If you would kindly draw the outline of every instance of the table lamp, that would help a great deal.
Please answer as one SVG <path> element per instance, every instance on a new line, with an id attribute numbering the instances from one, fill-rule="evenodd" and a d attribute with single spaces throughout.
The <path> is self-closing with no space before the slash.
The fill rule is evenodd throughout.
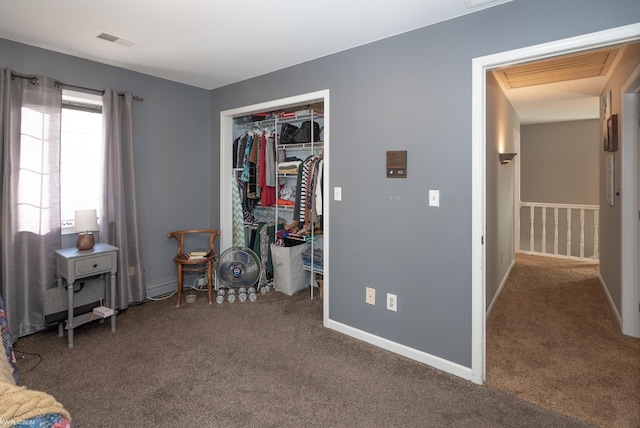
<path id="1" fill-rule="evenodd" d="M 79 233 L 76 245 L 77 250 L 89 250 L 93 248 L 95 244 L 95 240 L 91 231 L 99 230 L 97 222 L 97 210 L 93 209 L 94 210 L 81 210 L 75 211 L 75 220 L 74 231 Z"/>

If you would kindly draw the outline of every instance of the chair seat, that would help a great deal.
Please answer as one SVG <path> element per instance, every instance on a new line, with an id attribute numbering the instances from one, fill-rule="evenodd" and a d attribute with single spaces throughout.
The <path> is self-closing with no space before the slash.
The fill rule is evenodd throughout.
<path id="1" fill-rule="evenodd" d="M 217 254 L 208 255 L 201 258 L 193 259 L 189 258 L 184 254 L 180 255 L 176 255 L 173 260 L 177 263 L 188 265 L 197 265 L 206 263 L 210 260 L 217 258 Z"/>

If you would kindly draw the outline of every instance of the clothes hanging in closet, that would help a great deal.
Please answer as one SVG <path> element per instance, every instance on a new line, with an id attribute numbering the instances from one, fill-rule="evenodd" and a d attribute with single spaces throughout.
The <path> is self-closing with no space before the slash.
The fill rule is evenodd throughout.
<path id="1" fill-rule="evenodd" d="M 269 244 L 275 241 L 276 232 L 276 222 L 272 221 L 270 222 L 258 223 L 252 231 L 252 239 L 250 245 L 252 249 L 260 259 L 261 263 L 261 273 L 259 282 L 259 286 L 262 286 L 267 280 L 267 278 L 273 277 L 273 265 L 269 248 Z M 282 229 L 285 222 L 283 219 L 278 219 L 277 225 L 277 229 Z"/>
<path id="2" fill-rule="evenodd" d="M 264 132 L 259 139 L 261 139 L 260 146 L 258 188 L 260 189 L 261 201 L 261 206 L 270 206 L 275 205 L 276 201 L 275 174 L 275 164 L 274 137 L 267 137 Z"/>
<path id="3" fill-rule="evenodd" d="M 245 221 L 245 216 L 242 204 L 241 197 L 240 183 L 236 180 L 233 181 L 232 207 L 233 243 L 234 246 L 246 246 Z"/>
<path id="4" fill-rule="evenodd" d="M 243 207 L 252 212 L 259 200 L 261 206 L 273 206 L 276 202 L 275 171 L 275 137 L 263 131 L 257 132 L 251 131 L 245 133 L 234 141 L 233 156 L 233 169 L 238 172 L 237 177 L 244 185 L 245 189 L 242 199 Z"/>
<path id="5" fill-rule="evenodd" d="M 299 169 L 294 212 L 294 218 L 304 225 L 305 229 L 309 230 L 322 222 L 322 205 L 320 201 L 322 200 L 322 179 L 323 159 L 321 155 L 311 155 L 304 160 Z"/>

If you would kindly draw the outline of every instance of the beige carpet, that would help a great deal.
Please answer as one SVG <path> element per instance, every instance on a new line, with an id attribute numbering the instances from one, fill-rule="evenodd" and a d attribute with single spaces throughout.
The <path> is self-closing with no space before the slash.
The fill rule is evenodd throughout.
<path id="1" fill-rule="evenodd" d="M 640 427 L 640 340 L 622 334 L 598 278 L 598 265 L 539 256 L 518 255 L 510 276 L 487 322 L 487 384 L 544 407 L 604 427 Z"/>
<path id="2" fill-rule="evenodd" d="M 305 290 L 291 297 L 271 291 L 254 302 L 207 305 L 204 293 L 200 293 L 196 302 L 175 308 L 175 298 L 133 306 L 118 315 L 117 331 L 111 334 L 109 323 L 92 323 L 81 326 L 76 331 L 74 349 L 67 349 L 66 338 L 58 338 L 55 329 L 22 338 L 16 343 L 22 385 L 50 393 L 70 411 L 75 428 L 149 427 L 286 428 L 426 428 L 493 428 L 498 427 L 521 428 L 539 427 L 586 428 L 590 425 L 522 400 L 495 388 L 477 385 L 323 327 L 322 300 L 309 301 L 309 293 Z"/>

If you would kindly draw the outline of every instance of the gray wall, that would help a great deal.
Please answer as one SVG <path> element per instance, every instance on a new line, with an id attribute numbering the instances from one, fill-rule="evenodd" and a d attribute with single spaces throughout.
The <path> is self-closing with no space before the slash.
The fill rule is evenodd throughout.
<path id="1" fill-rule="evenodd" d="M 210 226 L 211 170 L 209 166 L 211 148 L 209 91 L 37 48 L 0 39 L 0 67 L 8 67 L 19 73 L 47 75 L 69 84 L 100 89 L 109 87 L 122 91 L 127 90 L 144 98 L 144 102 L 134 102 L 134 148 L 137 198 L 147 287 L 152 296 L 175 289 L 176 269 L 172 260 L 178 245 L 166 237 L 167 232 L 178 229 Z M 75 246 L 75 236 L 63 238 L 64 245 Z"/>
<path id="2" fill-rule="evenodd" d="M 518 152 L 513 138 L 514 129 L 519 130 L 520 124 L 519 117 L 504 94 L 493 74 L 489 71 L 486 76 L 486 210 L 486 308 L 490 306 L 515 257 L 514 210 L 515 201 L 514 196 L 515 172 L 516 164 L 521 161 L 517 155 L 511 163 L 500 165 L 498 153 Z"/>
<path id="3" fill-rule="evenodd" d="M 600 120 L 588 120 L 527 125 L 521 127 L 521 200 L 528 202 L 557 203 L 599 205 L 600 154 L 602 150 Z"/>
<path id="4" fill-rule="evenodd" d="M 330 187 L 343 187 L 343 202 L 330 201 L 330 297 L 329 317 L 333 320 L 467 367 L 471 367 L 471 68 L 472 58 L 634 23 L 640 15 L 640 3 L 636 0 L 618 0 L 610 2 L 585 2 L 581 0 L 516 1 L 262 76 L 212 91 L 211 97 L 213 187 L 211 200 L 214 225 L 219 220 L 217 178 L 215 171 L 219 157 L 219 111 L 323 89 L 330 89 L 331 127 Z M 408 178 L 404 180 L 385 179 L 384 171 L 385 151 L 408 149 Z M 381 305 L 366 305 L 365 286 L 375 287 L 379 296 L 390 292 L 398 295 L 398 313 L 389 312 Z M 440 189 L 442 206 L 437 209 L 427 207 L 427 189 Z"/>
<path id="5" fill-rule="evenodd" d="M 600 151 L 600 168 L 602 180 L 600 180 L 600 218 L 601 222 L 600 231 L 600 274 L 619 313 L 621 309 L 621 232 L 621 206 L 620 201 L 622 196 L 616 196 L 615 206 L 609 206 L 606 200 L 605 183 L 605 151 Z M 612 76 L 601 96 L 611 90 L 612 94 L 612 114 L 618 114 L 619 121 L 621 117 L 621 88 L 632 72 L 640 62 L 640 46 L 636 44 L 628 47 L 625 51 Z M 621 191 L 620 184 L 621 177 L 620 158 L 622 150 L 615 153 L 615 191 Z"/>
<path id="6" fill-rule="evenodd" d="M 528 202 L 599 205 L 600 201 L 600 155 L 602 150 L 601 133 L 602 126 L 598 119 L 526 125 L 521 126 L 521 201 Z M 521 207 L 520 249 L 527 251 L 542 251 L 542 209 L 535 209 L 535 234 L 534 249 L 530 249 L 530 207 Z M 589 258 L 594 256 L 594 214 L 587 210 L 585 217 L 584 256 Z M 558 254 L 567 255 L 567 211 L 561 208 L 558 213 Z M 572 209 L 572 235 L 571 256 L 580 256 L 580 212 Z M 546 252 L 554 253 L 554 211 L 547 209 L 547 221 Z"/>

